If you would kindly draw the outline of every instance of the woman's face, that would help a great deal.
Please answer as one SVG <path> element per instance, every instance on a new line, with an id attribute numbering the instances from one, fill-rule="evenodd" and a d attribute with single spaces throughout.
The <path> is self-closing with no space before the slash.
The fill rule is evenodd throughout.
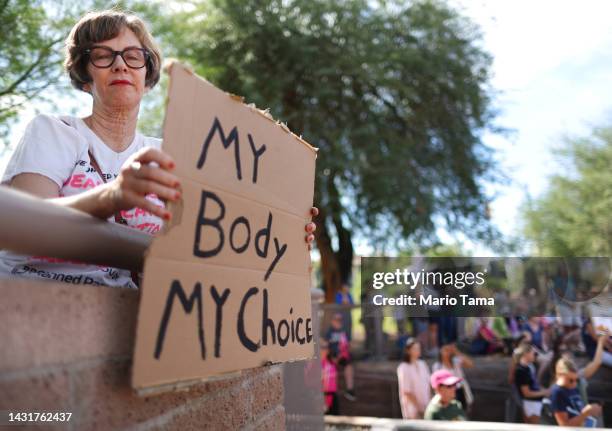
<path id="1" fill-rule="evenodd" d="M 91 93 L 94 103 L 106 108 L 117 110 L 131 109 L 138 106 L 146 90 L 145 81 L 147 68 L 134 69 L 127 66 L 121 56 L 117 55 L 111 66 L 107 68 L 97 68 L 89 61 L 87 68 L 93 82 L 84 85 L 85 90 Z M 122 51 L 129 47 L 143 48 L 137 36 L 129 28 L 124 28 L 115 38 L 97 43 L 94 45 L 108 47 L 116 51 Z"/>
<path id="2" fill-rule="evenodd" d="M 410 355 L 412 359 L 416 359 L 420 358 L 421 354 L 421 348 L 420 343 L 417 342 L 413 344 L 410 349 Z"/>
<path id="3" fill-rule="evenodd" d="M 440 352 L 440 353 L 442 360 L 451 360 L 451 359 L 453 355 L 453 345 L 449 344 L 441 347 Z"/>

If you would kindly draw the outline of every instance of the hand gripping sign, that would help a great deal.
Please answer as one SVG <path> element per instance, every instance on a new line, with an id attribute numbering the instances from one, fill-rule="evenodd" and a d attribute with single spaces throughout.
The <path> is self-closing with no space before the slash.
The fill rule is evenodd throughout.
<path id="1" fill-rule="evenodd" d="M 177 63 L 170 67 L 170 81 L 162 148 L 175 159 L 183 190 L 181 203 L 172 207 L 173 220 L 153 242 L 146 257 L 138 319 L 132 378 L 132 386 L 139 390 L 206 378 L 274 362 L 303 359 L 313 356 L 313 329 L 310 300 L 309 254 L 305 240 L 304 226 L 309 220 L 313 197 L 316 150 L 265 113 L 218 89 Z"/>

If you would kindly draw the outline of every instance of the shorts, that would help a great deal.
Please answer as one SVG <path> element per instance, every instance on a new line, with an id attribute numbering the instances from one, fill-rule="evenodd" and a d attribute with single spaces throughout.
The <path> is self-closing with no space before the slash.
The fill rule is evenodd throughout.
<path id="1" fill-rule="evenodd" d="M 537 400 L 523 400 L 522 403 L 524 412 L 527 417 L 534 416 L 540 416 L 542 408 L 542 402 Z"/>

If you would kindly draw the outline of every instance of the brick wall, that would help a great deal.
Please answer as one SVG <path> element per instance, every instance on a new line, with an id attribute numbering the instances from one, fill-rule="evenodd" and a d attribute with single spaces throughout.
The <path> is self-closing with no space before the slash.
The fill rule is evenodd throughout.
<path id="1" fill-rule="evenodd" d="M 148 430 L 237 429 L 277 430 L 285 428 L 285 412 L 283 406 L 283 375 L 281 364 L 248 370 L 228 378 L 197 384 L 184 390 L 141 398 L 133 392 L 129 383 L 132 351 L 135 333 L 138 299 L 138 292 L 121 289 L 33 282 L 22 280 L 0 280 L 0 411 L 64 411 L 73 413 L 71 421 L 60 426 L 44 427 L 33 425 L 31 429 L 105 430 L 114 429 Z"/>

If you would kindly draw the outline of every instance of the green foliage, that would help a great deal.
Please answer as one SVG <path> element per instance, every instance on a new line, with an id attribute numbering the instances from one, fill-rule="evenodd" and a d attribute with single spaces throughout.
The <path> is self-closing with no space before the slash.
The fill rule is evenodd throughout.
<path id="1" fill-rule="evenodd" d="M 0 137 L 6 136 L 7 132 L 8 121 L 15 116 L 22 105 L 39 94 L 46 88 L 56 82 L 59 75 L 59 63 L 62 59 L 57 53 L 61 39 L 55 35 L 49 37 L 48 32 L 47 17 L 40 1 L 18 0 L 5 0 L 0 3 L 0 26 L 2 33 L 0 40 Z"/>
<path id="2" fill-rule="evenodd" d="M 62 80 L 63 75 L 62 64 L 64 55 L 63 44 L 70 29 L 84 12 L 104 3 L 96 0 L 86 1 L 6 0 L 0 0 L 0 28 L 2 32 L 0 39 L 0 140 L 7 136 L 12 122 L 24 106 L 46 102 L 52 111 L 59 93 L 67 91 L 67 79 Z"/>
<path id="3" fill-rule="evenodd" d="M 167 14 L 159 15 L 160 3 L 136 3 L 132 8 L 147 16 L 166 53 L 192 65 L 196 71 L 227 91 L 242 95 L 261 108 L 269 108 L 274 116 L 321 150 L 317 165 L 316 203 L 326 210 L 330 230 L 349 224 L 375 243 L 403 237 L 434 243 L 436 221 L 449 230 L 462 230 L 472 237 L 485 237 L 492 233 L 487 214 L 487 198 L 482 189 L 483 180 L 495 180 L 491 152 L 482 143 L 481 134 L 492 125 L 491 91 L 488 85 L 491 57 L 480 48 L 480 35 L 471 23 L 440 1 L 374 2 L 363 0 L 217 0 L 210 2 L 175 2 Z"/>
<path id="4" fill-rule="evenodd" d="M 566 139 L 560 153 L 567 164 L 565 174 L 552 177 L 547 192 L 538 199 L 530 203 L 523 208 L 527 236 L 534 241 L 540 254 L 551 256 L 609 256 L 612 252 L 612 170 L 612 127 L 597 128 L 589 137 L 574 139 Z"/>

